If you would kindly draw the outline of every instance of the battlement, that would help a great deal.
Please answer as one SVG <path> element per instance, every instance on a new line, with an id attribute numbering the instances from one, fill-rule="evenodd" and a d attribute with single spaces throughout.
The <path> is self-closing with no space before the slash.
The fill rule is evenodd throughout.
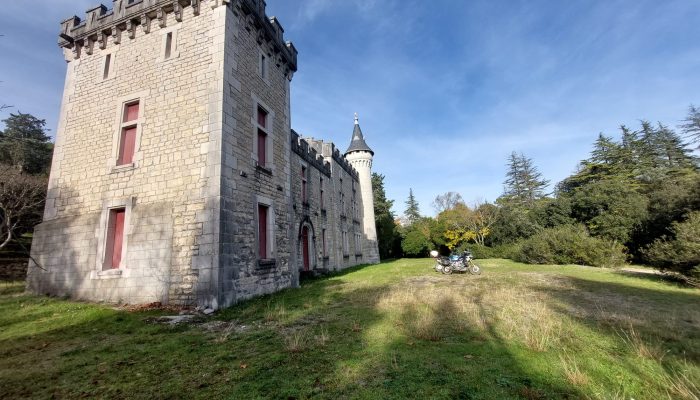
<path id="1" fill-rule="evenodd" d="M 285 42 L 283 34 L 284 30 L 276 17 L 267 17 L 265 13 L 266 4 L 264 0 L 113 0 L 112 10 L 102 4 L 87 10 L 84 21 L 76 15 L 62 22 L 58 43 L 60 47 L 73 50 L 75 58 L 79 58 L 83 52 L 90 56 L 96 43 L 103 50 L 110 38 L 116 45 L 121 42 L 123 33 L 131 39 L 135 38 L 137 27 L 141 28 L 145 34 L 150 33 L 152 23 L 156 22 L 162 28 L 170 24 L 172 19 L 177 23 L 182 21 L 184 7 L 191 7 L 195 16 L 199 15 L 203 3 L 208 3 L 211 8 L 222 6 L 229 6 L 237 16 L 241 16 L 248 30 L 256 29 L 259 43 L 267 42 L 273 50 L 279 63 L 287 64 L 289 69 L 294 72 L 297 70 L 297 50 L 291 42 Z"/>
<path id="2" fill-rule="evenodd" d="M 322 173 L 329 177 L 331 176 L 331 167 L 329 163 L 325 161 L 323 155 L 318 154 L 317 149 L 312 146 L 304 139 L 299 137 L 298 133 L 293 130 L 291 132 L 291 145 L 292 151 L 298 155 L 303 159 L 316 168 Z"/>
<path id="3" fill-rule="evenodd" d="M 332 155 L 333 160 L 341 166 L 346 172 L 352 176 L 355 181 L 359 180 L 359 174 L 354 168 L 340 152 L 334 145 L 334 149 Z"/>

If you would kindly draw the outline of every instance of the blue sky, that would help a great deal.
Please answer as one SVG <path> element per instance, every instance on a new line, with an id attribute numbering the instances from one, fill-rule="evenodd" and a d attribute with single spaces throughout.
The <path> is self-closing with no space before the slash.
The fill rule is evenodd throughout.
<path id="1" fill-rule="evenodd" d="M 456 190 L 469 202 L 479 199 L 493 200 L 501 194 L 507 154 L 515 150 L 532 158 L 546 178 L 555 183 L 570 174 L 588 153 L 599 131 L 616 136 L 619 124 L 636 125 L 641 118 L 676 126 L 685 116 L 688 104 L 700 104 L 700 3 L 696 0 L 572 0 L 568 1 L 540 0 L 268 0 L 268 16 L 276 15 L 299 51 L 299 70 L 292 83 L 292 126 L 303 135 L 332 140 L 343 150 L 351 138 L 354 111 L 358 113 L 367 142 L 375 151 L 374 171 L 384 174 L 388 197 L 396 200 L 395 211 L 402 213 L 409 188 L 413 188 L 424 214 L 433 214 L 430 204 L 436 195 Z M 0 102 L 47 119 L 49 128 L 55 129 L 66 66 L 56 44 L 59 21 L 73 14 L 80 15 L 95 2 L 82 0 L 26 0 L 6 2 L 0 10 Z"/>

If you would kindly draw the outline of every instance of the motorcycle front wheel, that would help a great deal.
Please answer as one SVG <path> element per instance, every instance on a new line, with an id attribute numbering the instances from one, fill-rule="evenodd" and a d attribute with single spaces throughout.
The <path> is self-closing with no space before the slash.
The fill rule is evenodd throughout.
<path id="1" fill-rule="evenodd" d="M 470 263 L 469 268 L 469 272 L 474 275 L 480 275 L 481 273 L 481 268 L 477 265 L 473 263 Z"/>

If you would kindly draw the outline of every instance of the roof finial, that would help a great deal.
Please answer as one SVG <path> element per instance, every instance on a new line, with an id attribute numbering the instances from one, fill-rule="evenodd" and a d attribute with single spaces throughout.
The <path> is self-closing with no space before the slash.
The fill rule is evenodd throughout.
<path id="1" fill-rule="evenodd" d="M 359 125 L 359 118 L 358 113 L 354 113 L 354 121 L 355 125 Z"/>

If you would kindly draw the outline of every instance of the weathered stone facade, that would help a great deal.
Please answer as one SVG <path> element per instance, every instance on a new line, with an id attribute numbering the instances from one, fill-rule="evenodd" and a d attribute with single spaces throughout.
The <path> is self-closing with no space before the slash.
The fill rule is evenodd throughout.
<path id="1" fill-rule="evenodd" d="M 27 280 L 32 291 L 99 301 L 137 303 L 159 301 L 167 304 L 196 305 L 219 308 L 250 297 L 298 285 L 300 270 L 336 270 L 361 263 L 378 262 L 373 222 L 368 227 L 366 215 L 373 211 L 371 185 L 361 179 L 370 172 L 353 168 L 331 143 L 300 140 L 290 127 L 290 82 L 296 69 L 297 49 L 283 38 L 283 31 L 276 19 L 266 17 L 264 0 L 115 0 L 112 11 L 103 6 L 88 10 L 85 22 L 75 17 L 63 22 L 59 44 L 64 50 L 68 66 L 44 220 L 35 230 L 32 255 L 39 265 L 30 262 Z M 109 266 L 113 210 L 124 214 L 119 265 Z M 139 112 L 128 119 L 134 140 L 130 163 L 123 163 L 126 107 L 135 104 Z M 266 238 L 259 238 L 260 209 L 265 209 Z M 266 244 L 264 260 L 260 255 L 261 242 Z M 325 189 L 322 205 L 320 187 Z"/>

